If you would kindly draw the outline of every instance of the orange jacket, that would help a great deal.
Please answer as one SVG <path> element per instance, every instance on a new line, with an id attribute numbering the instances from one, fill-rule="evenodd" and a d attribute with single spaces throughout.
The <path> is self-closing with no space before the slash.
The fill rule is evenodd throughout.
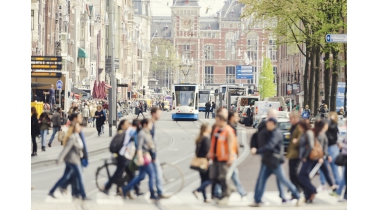
<path id="1" fill-rule="evenodd" d="M 214 160 L 214 156 L 216 156 L 217 160 L 222 162 L 230 160 L 229 159 L 230 155 L 228 149 L 228 135 L 231 131 L 232 133 L 234 132 L 232 128 L 230 126 L 226 125 L 219 134 L 217 134 L 219 130 L 219 127 L 215 127 L 215 129 L 214 129 L 211 141 L 210 149 L 209 154 L 210 152 L 210 158 Z M 214 151 L 214 149 L 216 141 L 216 135 L 218 135 L 218 140 L 216 151 Z"/>

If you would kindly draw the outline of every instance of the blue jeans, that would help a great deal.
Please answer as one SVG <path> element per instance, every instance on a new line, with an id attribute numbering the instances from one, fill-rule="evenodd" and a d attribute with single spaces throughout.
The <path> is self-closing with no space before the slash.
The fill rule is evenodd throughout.
<path id="1" fill-rule="evenodd" d="M 238 170 L 236 167 L 235 169 L 231 177 L 231 178 L 235 185 L 239 194 L 242 196 L 245 196 L 247 194 L 244 189 L 240 182 L 238 174 L 239 174 Z M 216 183 L 214 191 L 214 195 L 217 197 L 221 197 L 222 190 L 221 192 L 221 187 L 218 183 L 217 185 Z"/>
<path id="2" fill-rule="evenodd" d="M 155 171 L 155 177 L 156 183 L 157 193 L 159 196 L 163 194 L 162 179 L 162 169 L 159 161 L 156 157 L 154 164 L 153 162 L 154 173 Z"/>
<path id="3" fill-rule="evenodd" d="M 57 182 L 50 191 L 50 192 L 48 193 L 53 194 L 56 189 L 57 188 L 61 186 L 65 186 L 70 180 L 72 176 L 74 176 L 76 180 L 77 185 L 77 189 L 79 190 L 78 194 L 79 194 L 83 197 L 81 198 L 86 198 L 86 196 L 83 183 L 83 177 L 82 172 L 80 167 L 82 166 L 78 165 L 77 165 L 66 162 L 66 167 L 63 175 Z"/>
<path id="4" fill-rule="evenodd" d="M 49 144 L 51 144 L 54 139 L 54 138 L 56 134 L 56 133 L 61 129 L 57 127 L 53 127 L 53 132 L 51 137 L 49 141 Z"/>
<path id="5" fill-rule="evenodd" d="M 41 132 L 41 143 L 42 147 L 45 147 L 45 142 L 47 139 L 47 134 L 48 130 L 41 130 L 40 134 Z"/>
<path id="6" fill-rule="evenodd" d="M 338 145 L 334 144 L 336 145 L 329 146 L 328 149 L 328 153 L 332 158 L 332 162 L 330 163 L 327 162 L 329 161 L 325 161 L 324 164 L 326 164 L 326 167 L 329 163 L 330 164 L 334 178 L 336 186 L 337 185 L 339 185 L 341 181 L 341 178 L 339 174 L 338 167 L 334 162 L 335 162 L 335 160 L 339 154 L 339 149 Z M 321 185 L 324 185 L 326 182 L 326 178 L 324 173 L 320 171 L 320 177 Z"/>
<path id="7" fill-rule="evenodd" d="M 155 173 L 153 165 L 153 163 L 149 163 L 148 165 L 139 167 L 139 174 L 132 179 L 127 185 L 122 187 L 123 194 L 126 194 L 126 192 L 130 191 L 132 188 L 145 178 L 146 174 L 148 174 L 149 178 L 149 183 L 148 181 L 149 186 L 150 194 L 151 192 L 150 198 L 152 199 L 156 199 L 154 188 Z"/>
<path id="8" fill-rule="evenodd" d="M 282 164 L 280 164 L 277 168 L 273 169 L 270 168 L 263 164 L 261 164 L 261 168 L 259 174 L 259 176 L 257 180 L 255 189 L 254 198 L 255 203 L 262 203 L 262 199 L 265 189 L 266 182 L 269 177 L 272 173 L 276 175 L 277 178 L 279 183 L 277 184 L 281 186 L 281 184 L 285 185 L 291 192 L 293 197 L 297 199 L 301 198 L 297 189 L 290 181 L 286 179 L 284 170 Z M 281 194 L 281 189 L 280 191 L 280 196 Z"/>
<path id="9" fill-rule="evenodd" d="M 346 187 L 346 181 L 345 176 L 343 176 L 339 185 L 339 187 L 336 192 L 338 195 L 341 195 L 342 191 L 344 187 L 345 185 Z M 343 174 L 345 174 L 347 169 L 346 167 L 343 167 Z"/>

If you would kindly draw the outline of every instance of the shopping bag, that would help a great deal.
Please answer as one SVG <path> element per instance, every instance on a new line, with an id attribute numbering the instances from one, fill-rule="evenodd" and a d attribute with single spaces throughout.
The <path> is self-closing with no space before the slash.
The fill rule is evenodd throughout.
<path id="1" fill-rule="evenodd" d="M 58 141 L 61 142 L 62 142 L 65 136 L 65 132 L 61 131 L 58 131 Z"/>

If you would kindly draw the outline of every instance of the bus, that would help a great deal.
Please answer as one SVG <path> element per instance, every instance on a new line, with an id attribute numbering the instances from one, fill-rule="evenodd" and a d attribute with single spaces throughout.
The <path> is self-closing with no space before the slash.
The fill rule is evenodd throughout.
<path id="1" fill-rule="evenodd" d="M 199 90 L 199 101 L 198 105 L 199 109 L 199 112 L 205 112 L 206 110 L 205 105 L 206 103 L 211 101 L 212 90 Z"/>
<path id="2" fill-rule="evenodd" d="M 175 120 L 198 120 L 198 112 L 199 114 L 198 105 L 198 100 L 199 96 L 198 85 L 194 84 L 174 84 L 172 90 L 174 90 L 174 96 L 173 101 L 175 105 L 175 108 L 172 112 L 172 119 Z"/>

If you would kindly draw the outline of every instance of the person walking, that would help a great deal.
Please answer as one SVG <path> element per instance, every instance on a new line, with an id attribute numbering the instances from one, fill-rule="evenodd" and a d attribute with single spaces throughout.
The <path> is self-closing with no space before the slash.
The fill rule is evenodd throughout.
<path id="1" fill-rule="evenodd" d="M 83 177 L 82 172 L 80 168 L 81 162 L 81 157 L 83 157 L 83 144 L 80 138 L 79 133 L 81 130 L 81 125 L 77 122 L 73 122 L 70 126 L 69 130 L 67 134 L 63 140 L 64 147 L 57 160 L 57 164 L 61 163 L 61 162 L 65 161 L 66 165 L 65 171 L 63 175 L 56 183 L 50 191 L 48 195 L 53 198 L 55 198 L 54 193 L 55 190 L 70 179 L 72 174 L 74 175 L 78 184 L 78 189 L 79 189 L 82 200 L 90 200 L 86 196 L 83 181 Z"/>
<path id="2" fill-rule="evenodd" d="M 48 144 L 49 147 L 51 147 L 51 144 L 54 139 L 55 136 L 58 131 L 62 131 L 61 126 L 61 112 L 62 112 L 60 107 L 58 107 L 56 111 L 53 115 L 51 120 L 53 125 L 53 132 Z"/>
<path id="3" fill-rule="evenodd" d="M 45 142 L 47 139 L 47 132 L 49 128 L 50 120 L 47 113 L 45 112 L 43 112 L 40 116 L 39 121 L 38 121 L 40 126 L 41 144 L 41 150 L 44 151 L 45 151 Z"/>
<path id="4" fill-rule="evenodd" d="M 195 141 L 196 147 L 195 153 L 197 158 L 207 158 L 207 154 L 210 148 L 210 141 L 211 127 L 207 124 L 205 123 L 201 125 L 200 132 Z M 199 195 L 198 196 L 198 192 L 202 192 L 204 202 L 207 203 L 212 202 L 207 198 L 206 191 L 206 187 L 212 183 L 209 177 L 209 170 L 205 171 L 199 171 L 200 176 L 201 180 L 201 185 L 197 189 L 193 191 L 194 196 L 198 199 Z"/>
<path id="5" fill-rule="evenodd" d="M 32 143 L 33 145 L 32 152 L 31 156 L 37 156 L 37 145 L 36 138 L 39 134 L 40 136 L 40 128 L 37 117 L 37 112 L 35 107 L 31 107 L 31 133 Z"/>
<path id="6" fill-rule="evenodd" d="M 134 199 L 130 192 L 131 189 L 141 181 L 145 179 L 147 173 L 149 177 L 149 182 L 148 182 L 150 193 L 150 199 L 157 200 L 158 198 L 155 193 L 154 186 L 155 177 L 155 173 L 152 161 L 151 152 L 155 152 L 155 147 L 150 131 L 153 125 L 151 121 L 147 119 L 143 119 L 141 122 L 141 128 L 137 132 L 137 139 L 138 137 L 137 146 L 137 150 L 136 155 L 139 168 L 139 172 L 137 176 L 132 179 L 126 186 L 118 187 L 119 191 L 124 198 L 127 196 L 131 199 Z"/>
<path id="7" fill-rule="evenodd" d="M 209 116 L 211 105 L 209 100 L 205 105 L 205 118 L 209 118 Z"/>
<path id="8" fill-rule="evenodd" d="M 51 84 L 51 88 L 49 90 L 49 97 L 50 109 L 52 113 L 54 111 L 55 99 L 56 101 L 55 96 L 55 91 L 54 86 L 55 85 Z"/>
<path id="9" fill-rule="evenodd" d="M 253 122 L 253 117 L 252 119 L 253 115 L 252 104 L 249 105 L 251 106 L 247 109 L 246 114 L 247 117 L 246 118 L 245 126 L 251 126 Z"/>
<path id="10" fill-rule="evenodd" d="M 302 133 L 301 134 L 299 123 L 299 116 L 298 111 L 294 111 L 289 114 L 291 126 L 290 130 L 291 136 L 286 156 L 288 160 L 289 171 L 289 175 L 291 182 L 295 185 L 299 192 L 302 190 L 300 182 L 298 178 L 298 169 L 301 162 L 301 160 L 299 157 L 299 140 Z"/>
<path id="11" fill-rule="evenodd" d="M 275 174 L 279 181 L 284 185 L 291 191 L 293 199 L 297 199 L 297 206 L 301 205 L 303 202 L 297 189 L 291 182 L 286 179 L 284 169 L 282 165 L 284 161 L 283 158 L 284 149 L 283 140 L 283 135 L 281 131 L 277 127 L 277 120 L 274 118 L 269 118 L 266 122 L 266 127 L 269 135 L 269 139 L 267 143 L 263 146 L 258 149 L 254 148 L 251 149 L 251 153 L 262 154 L 262 169 L 266 175 L 262 180 L 256 183 L 257 192 L 255 189 L 254 201 L 255 203 L 250 206 L 257 207 L 262 206 L 262 197 L 264 193 L 265 188 L 265 184 L 270 174 Z"/>
<path id="12" fill-rule="evenodd" d="M 336 158 L 339 154 L 339 148 L 338 144 L 337 144 L 339 131 L 338 126 L 338 114 L 335 112 L 330 112 L 329 114 L 328 129 L 326 133 L 328 140 L 328 153 L 330 157 L 331 161 L 325 162 L 323 164 L 330 165 L 334 179 L 336 185 L 339 186 L 341 179 L 338 169 L 338 167 L 335 163 Z M 321 188 L 324 189 L 324 185 L 326 182 L 326 177 L 324 172 L 320 173 Z"/>
<path id="13" fill-rule="evenodd" d="M 235 136 L 234 135 L 233 130 L 227 123 L 227 119 L 224 115 L 217 115 L 216 118 L 215 129 L 212 136 L 210 149 L 207 157 L 214 161 L 211 167 L 210 178 L 215 184 L 220 184 L 222 191 L 222 195 L 217 204 L 223 205 L 227 205 L 230 192 L 227 182 L 227 173 L 231 164 L 233 160 L 233 145 Z M 226 110 L 223 112 L 227 112 L 227 116 L 228 118 L 228 111 Z"/>
<path id="14" fill-rule="evenodd" d="M 87 105 L 85 105 L 83 111 L 82 109 L 83 122 L 83 126 L 86 127 L 87 127 L 88 119 L 90 115 L 90 112 Z"/>
<path id="15" fill-rule="evenodd" d="M 137 119 L 139 118 L 140 112 L 145 120 L 145 117 L 143 113 L 143 106 L 141 102 L 140 101 L 138 108 L 138 114 L 136 118 Z"/>
<path id="16" fill-rule="evenodd" d="M 98 104 L 97 110 L 94 115 L 94 117 L 96 120 L 96 128 L 98 132 L 98 136 L 100 136 L 102 132 L 102 127 L 104 124 L 105 120 L 105 116 L 101 106 L 99 105 Z"/>

